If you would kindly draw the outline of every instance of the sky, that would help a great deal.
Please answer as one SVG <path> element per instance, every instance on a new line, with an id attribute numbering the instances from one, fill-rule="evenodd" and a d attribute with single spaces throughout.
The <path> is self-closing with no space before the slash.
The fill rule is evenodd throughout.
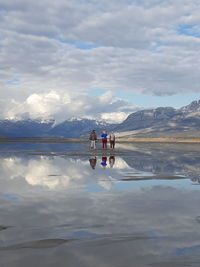
<path id="1" fill-rule="evenodd" d="M 200 52 L 200 4 L 199 0 L 77 0 L 42 0 L 38 1 L 28 0 L 0 0 L 0 119 L 55 119 L 58 123 L 66 119 L 85 118 L 103 120 L 110 122 L 120 122 L 125 119 L 127 115 L 139 109 L 163 106 L 170 106 L 177 108 L 187 105 L 192 101 L 200 99 Z"/>

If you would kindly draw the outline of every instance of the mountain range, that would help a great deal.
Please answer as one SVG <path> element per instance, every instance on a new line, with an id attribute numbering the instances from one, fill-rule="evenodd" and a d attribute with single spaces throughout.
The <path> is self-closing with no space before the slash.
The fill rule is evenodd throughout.
<path id="1" fill-rule="evenodd" d="M 161 107 L 154 109 L 150 109 L 138 111 L 129 115 L 127 119 L 123 122 L 115 127 L 114 128 L 114 132 L 119 132 L 119 136 L 149 137 L 198 137 L 200 133 L 200 100 L 198 101 L 194 101 L 190 104 L 186 106 L 179 109 L 175 109 L 171 107 Z"/>
<path id="2" fill-rule="evenodd" d="M 0 136 L 13 137 L 64 137 L 71 138 L 88 137 L 90 131 L 94 129 L 99 133 L 104 129 L 115 132 L 117 136 L 124 137 L 126 136 L 131 137 L 198 137 L 200 132 L 200 100 L 198 101 L 194 101 L 190 104 L 179 109 L 175 109 L 171 107 L 161 107 L 153 109 L 148 109 L 140 110 L 129 115 L 126 120 L 119 124 L 110 124 L 93 120 L 85 119 L 81 119 L 67 120 L 61 123 L 57 124 L 52 120 L 47 121 L 33 120 L 28 119 L 28 120 L 15 121 L 11 120 L 0 120 Z"/>

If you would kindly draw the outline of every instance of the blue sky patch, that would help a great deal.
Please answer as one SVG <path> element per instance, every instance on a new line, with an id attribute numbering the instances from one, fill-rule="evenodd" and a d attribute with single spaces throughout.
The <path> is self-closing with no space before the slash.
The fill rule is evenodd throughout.
<path id="1" fill-rule="evenodd" d="M 178 25 L 176 30 L 179 35 L 192 36 L 198 38 L 200 38 L 200 34 L 196 31 L 195 27 L 196 26 L 191 24 L 188 24 L 184 25 Z"/>
<path id="2" fill-rule="evenodd" d="M 200 100 L 200 93 L 179 94 L 177 94 L 169 96 L 159 96 L 151 95 L 137 94 L 133 92 L 127 90 L 126 92 L 122 91 L 115 91 L 115 95 L 118 97 L 128 101 L 135 106 L 140 106 L 145 108 L 152 107 L 161 107 L 170 106 L 175 108 L 179 108 L 187 105 L 191 102 L 195 100 Z"/>
<path id="3" fill-rule="evenodd" d="M 196 100 L 200 100 L 200 93 L 177 94 L 176 94 L 168 96 L 162 95 L 163 96 L 152 95 L 142 94 L 138 94 L 132 91 L 116 90 L 117 91 L 113 91 L 114 95 L 119 98 L 124 100 L 127 101 L 134 106 L 139 106 L 144 108 L 157 107 L 168 107 L 170 106 L 176 108 L 180 108 L 187 105 L 193 101 Z M 87 91 L 87 93 L 91 96 L 98 96 L 102 95 L 107 92 L 107 90 L 103 88 L 95 88 Z"/>
<path id="4" fill-rule="evenodd" d="M 20 84 L 20 78 L 19 77 L 15 77 L 13 78 L 12 78 L 6 81 L 5 82 L 6 85 L 16 85 Z"/>
<path id="5" fill-rule="evenodd" d="M 154 53 L 162 53 L 162 50 L 160 49 L 161 47 L 169 45 L 168 43 L 158 42 L 153 42 L 152 46 L 149 48 L 150 51 Z"/>

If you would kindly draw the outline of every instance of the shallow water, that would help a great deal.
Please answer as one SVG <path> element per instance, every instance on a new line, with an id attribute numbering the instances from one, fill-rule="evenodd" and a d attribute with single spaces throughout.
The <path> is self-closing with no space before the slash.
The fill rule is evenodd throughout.
<path id="1" fill-rule="evenodd" d="M 1 267 L 26 266 L 33 267 L 58 266 L 104 267 L 112 266 L 116 267 L 135 266 L 200 266 L 200 145 L 166 144 L 117 144 L 115 151 L 89 150 L 87 144 L 0 144 L 0 262 Z"/>

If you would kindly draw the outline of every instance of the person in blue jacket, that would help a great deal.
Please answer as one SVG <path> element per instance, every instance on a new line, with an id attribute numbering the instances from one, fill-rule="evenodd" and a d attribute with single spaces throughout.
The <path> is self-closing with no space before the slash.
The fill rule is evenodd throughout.
<path id="1" fill-rule="evenodd" d="M 102 148 L 105 149 L 107 148 L 107 135 L 106 131 L 102 131 L 101 137 L 102 139 Z"/>

